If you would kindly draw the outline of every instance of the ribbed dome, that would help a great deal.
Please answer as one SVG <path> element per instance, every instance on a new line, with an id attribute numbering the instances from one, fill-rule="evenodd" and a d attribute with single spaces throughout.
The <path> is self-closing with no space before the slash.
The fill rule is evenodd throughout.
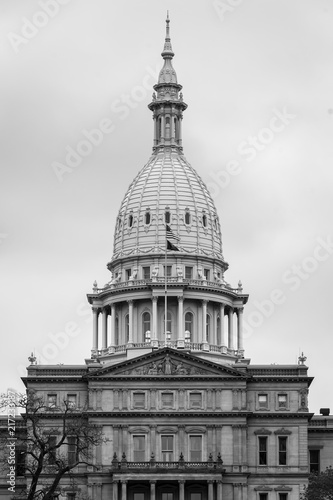
<path id="1" fill-rule="evenodd" d="M 220 226 L 215 205 L 206 186 L 200 177 L 179 151 L 168 148 L 164 148 L 153 155 L 136 177 L 128 189 L 120 208 L 117 220 L 114 238 L 114 250 L 113 261 L 120 258 L 138 255 L 156 254 L 165 253 L 165 224 L 168 223 L 171 229 L 181 240 L 176 244 L 181 253 L 223 259 Z"/>

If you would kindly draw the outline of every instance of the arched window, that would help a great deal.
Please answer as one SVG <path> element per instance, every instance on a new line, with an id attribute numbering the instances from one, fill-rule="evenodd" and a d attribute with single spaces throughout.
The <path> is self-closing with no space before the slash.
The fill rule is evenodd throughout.
<path id="1" fill-rule="evenodd" d="M 190 342 L 193 331 L 193 315 L 191 312 L 187 312 L 185 315 L 185 341 Z"/>
<path id="2" fill-rule="evenodd" d="M 209 342 L 210 334 L 210 317 L 208 313 L 206 316 L 206 341 Z"/>
<path id="3" fill-rule="evenodd" d="M 150 314 L 149 312 L 145 312 L 142 317 L 142 329 L 143 333 L 144 341 L 150 341 L 150 329 L 151 331 L 150 322 Z"/>
<path id="4" fill-rule="evenodd" d="M 166 209 L 165 212 L 165 223 L 168 224 L 169 224 L 171 219 L 171 215 L 169 209 Z"/>
<path id="5" fill-rule="evenodd" d="M 158 120 L 158 138 L 160 141 L 161 137 L 161 129 L 162 131 L 161 122 L 161 116 Z"/>
<path id="6" fill-rule="evenodd" d="M 147 209 L 145 213 L 145 224 L 148 225 L 149 225 L 151 220 L 150 209 Z"/>
<path id="7" fill-rule="evenodd" d="M 219 315 L 217 318 L 216 330 L 217 332 L 217 345 L 221 345 L 221 321 Z"/>
<path id="8" fill-rule="evenodd" d="M 185 214 L 185 223 L 186 225 L 190 225 L 191 221 L 191 219 L 189 209 L 186 209 Z"/>
<path id="9" fill-rule="evenodd" d="M 131 213 L 128 217 L 128 226 L 131 227 L 133 226 L 133 216 Z"/>
<path id="10" fill-rule="evenodd" d="M 207 227 L 207 217 L 205 213 L 203 213 L 202 220 L 203 226 L 206 227 Z"/>
<path id="11" fill-rule="evenodd" d="M 175 116 L 174 121 L 174 133 L 175 139 L 177 142 L 178 138 L 178 133 L 177 120 Z"/>
<path id="12" fill-rule="evenodd" d="M 172 319 L 170 311 L 168 311 L 167 314 L 167 326 L 166 324 L 167 332 L 167 340 L 170 340 L 171 336 L 172 328 Z M 163 316 L 163 330 L 164 332 L 165 318 L 165 313 Z"/>
<path id="13" fill-rule="evenodd" d="M 125 342 L 128 343 L 129 341 L 129 314 L 126 314 L 125 319 Z"/>

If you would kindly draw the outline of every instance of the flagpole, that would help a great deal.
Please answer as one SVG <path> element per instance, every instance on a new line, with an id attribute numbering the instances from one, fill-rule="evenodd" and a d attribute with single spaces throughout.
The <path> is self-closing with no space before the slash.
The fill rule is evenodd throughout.
<path id="1" fill-rule="evenodd" d="M 167 344 L 167 231 L 165 226 L 165 272 L 164 270 L 165 278 L 165 319 L 164 323 L 165 333 L 165 347 Z"/>

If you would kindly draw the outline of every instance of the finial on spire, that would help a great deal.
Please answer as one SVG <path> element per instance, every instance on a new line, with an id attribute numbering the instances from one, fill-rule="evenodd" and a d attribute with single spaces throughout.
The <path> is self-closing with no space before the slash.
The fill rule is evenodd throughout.
<path id="1" fill-rule="evenodd" d="M 164 48 L 162 54 L 161 54 L 164 59 L 168 58 L 172 59 L 174 55 L 171 44 L 170 31 L 169 23 L 170 23 L 169 15 L 169 11 L 167 11 L 166 26 L 166 32 Z"/>

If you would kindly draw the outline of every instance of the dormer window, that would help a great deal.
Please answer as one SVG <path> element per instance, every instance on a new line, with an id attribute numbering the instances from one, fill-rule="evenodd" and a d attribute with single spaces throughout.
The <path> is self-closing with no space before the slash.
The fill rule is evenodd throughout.
<path id="1" fill-rule="evenodd" d="M 148 208 L 145 213 L 145 218 L 144 216 L 145 224 L 148 225 L 149 225 L 151 221 L 151 218 L 150 209 Z"/>
<path id="2" fill-rule="evenodd" d="M 207 215 L 204 213 L 203 212 L 202 219 L 202 223 L 204 227 L 207 227 Z"/>
<path id="3" fill-rule="evenodd" d="M 165 223 L 168 224 L 170 223 L 171 218 L 171 214 L 168 208 L 165 211 Z"/>
<path id="4" fill-rule="evenodd" d="M 190 214 L 189 209 L 186 209 L 185 214 L 185 223 L 186 225 L 190 225 L 191 221 L 191 217 Z"/>
<path id="5" fill-rule="evenodd" d="M 128 217 L 128 226 L 131 228 L 133 225 L 133 219 L 134 221 L 133 216 L 131 213 Z"/>

